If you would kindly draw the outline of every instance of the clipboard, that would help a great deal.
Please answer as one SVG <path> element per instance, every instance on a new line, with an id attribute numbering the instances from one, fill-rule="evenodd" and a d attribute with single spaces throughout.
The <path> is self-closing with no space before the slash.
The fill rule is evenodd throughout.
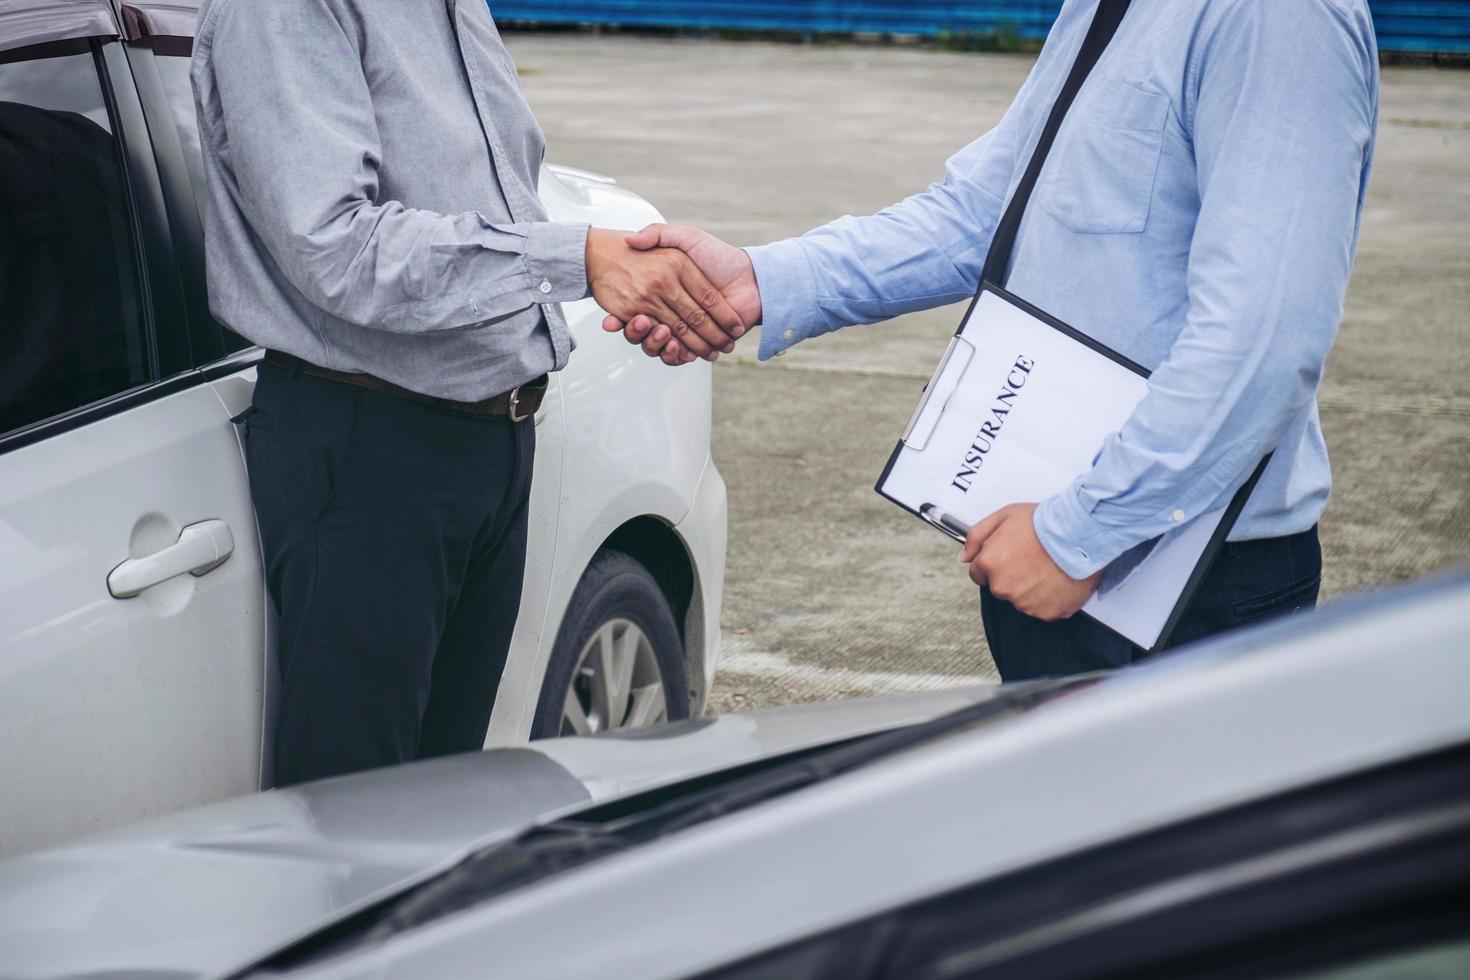
<path id="1" fill-rule="evenodd" d="M 876 484 L 876 492 L 953 539 L 962 543 L 971 525 L 1005 504 L 1040 501 L 1062 490 L 1088 470 L 1106 438 L 1120 429 L 1147 391 L 1148 369 L 989 281 L 976 294 Z M 1126 554 L 1109 566 L 1101 587 L 1082 612 L 1147 652 L 1165 648 L 1269 461 L 1268 454 L 1229 502 Z"/>

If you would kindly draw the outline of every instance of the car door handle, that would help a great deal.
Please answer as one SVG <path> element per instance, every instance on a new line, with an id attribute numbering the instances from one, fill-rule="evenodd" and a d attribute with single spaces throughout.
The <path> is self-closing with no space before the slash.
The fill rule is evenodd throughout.
<path id="1" fill-rule="evenodd" d="M 233 551 L 234 539 L 230 527 L 223 520 L 209 520 L 184 527 L 177 542 L 151 555 L 124 561 L 109 574 L 107 582 L 110 595 L 119 599 L 135 597 L 148 588 L 186 573 L 201 576 L 223 564 Z"/>

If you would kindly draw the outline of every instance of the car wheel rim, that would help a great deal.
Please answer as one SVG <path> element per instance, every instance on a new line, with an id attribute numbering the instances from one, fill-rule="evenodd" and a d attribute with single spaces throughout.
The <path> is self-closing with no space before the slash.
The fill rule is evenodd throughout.
<path id="1" fill-rule="evenodd" d="M 612 730 L 644 727 L 667 719 L 666 695 L 662 676 L 652 644 L 643 630 L 630 620 L 619 618 L 608 621 L 595 632 L 582 649 L 569 687 L 564 696 L 561 735 L 583 735 Z"/>

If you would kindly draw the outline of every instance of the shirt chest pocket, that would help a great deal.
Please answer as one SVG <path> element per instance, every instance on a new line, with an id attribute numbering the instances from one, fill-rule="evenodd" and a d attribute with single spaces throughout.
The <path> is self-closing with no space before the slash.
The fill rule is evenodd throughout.
<path id="1" fill-rule="evenodd" d="M 1147 225 L 1170 103 L 1168 98 L 1110 78 L 1098 78 L 1098 84 L 1074 105 L 1046 162 L 1038 191 L 1038 201 L 1051 215 L 1075 232 L 1095 234 L 1141 233 Z"/>

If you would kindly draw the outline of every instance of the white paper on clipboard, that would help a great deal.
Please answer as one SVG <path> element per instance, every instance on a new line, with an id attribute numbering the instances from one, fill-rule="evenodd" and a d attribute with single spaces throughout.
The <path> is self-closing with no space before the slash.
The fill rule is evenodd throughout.
<path id="1" fill-rule="evenodd" d="M 1147 391 L 1147 378 L 1138 370 L 987 288 L 979 296 L 941 364 L 877 488 L 879 492 L 959 540 L 970 526 L 1002 507 L 1018 502 L 1039 502 L 1063 490 L 1091 466 L 1106 437 L 1120 430 Z M 1097 594 L 1083 611 L 1145 649 L 1153 649 L 1225 514 L 1225 507 L 1185 524 L 1158 542 L 1120 586 Z"/>

